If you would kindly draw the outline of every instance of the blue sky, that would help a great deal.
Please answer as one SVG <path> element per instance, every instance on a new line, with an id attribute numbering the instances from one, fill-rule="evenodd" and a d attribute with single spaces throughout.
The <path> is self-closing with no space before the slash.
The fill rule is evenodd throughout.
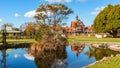
<path id="1" fill-rule="evenodd" d="M 23 24 L 29 22 L 34 21 L 34 18 L 33 17 L 35 13 L 35 11 L 41 4 L 46 3 L 62 3 L 64 4 L 73 10 L 74 12 L 73 14 L 69 15 L 69 20 L 68 18 L 65 22 L 67 23 L 67 26 L 70 26 L 71 21 L 74 21 L 75 20 L 75 16 L 78 15 L 80 20 L 84 22 L 85 26 L 88 26 L 92 24 L 94 20 L 94 19 L 99 12 L 106 6 L 109 4 L 115 5 L 116 4 L 120 4 L 120 0 L 0 0 L 0 26 L 4 24 L 5 23 L 9 23 L 13 24 L 14 27 L 18 27 Z"/>

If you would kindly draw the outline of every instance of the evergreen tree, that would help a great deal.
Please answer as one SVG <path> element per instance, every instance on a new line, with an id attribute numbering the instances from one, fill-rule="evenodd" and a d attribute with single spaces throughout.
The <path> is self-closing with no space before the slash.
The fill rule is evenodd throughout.
<path id="1" fill-rule="evenodd" d="M 119 32 L 120 28 L 120 4 L 114 6 L 110 4 L 102 10 L 96 17 L 93 24 L 94 29 L 96 33 L 106 33 L 106 32 L 111 34 L 112 35 L 114 36 L 112 37 L 116 37 L 116 34 Z"/>

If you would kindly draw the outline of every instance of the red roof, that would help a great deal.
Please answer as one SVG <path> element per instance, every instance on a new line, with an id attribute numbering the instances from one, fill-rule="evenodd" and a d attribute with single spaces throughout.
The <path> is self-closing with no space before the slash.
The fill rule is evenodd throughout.
<path id="1" fill-rule="evenodd" d="M 63 30 L 69 30 L 73 31 L 75 29 L 72 27 L 64 27 Z"/>

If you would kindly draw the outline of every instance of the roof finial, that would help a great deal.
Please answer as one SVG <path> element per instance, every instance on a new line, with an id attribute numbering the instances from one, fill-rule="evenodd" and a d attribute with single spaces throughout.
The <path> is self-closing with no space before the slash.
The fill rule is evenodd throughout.
<path id="1" fill-rule="evenodd" d="M 76 16 L 76 20 L 78 20 L 78 13 Z"/>

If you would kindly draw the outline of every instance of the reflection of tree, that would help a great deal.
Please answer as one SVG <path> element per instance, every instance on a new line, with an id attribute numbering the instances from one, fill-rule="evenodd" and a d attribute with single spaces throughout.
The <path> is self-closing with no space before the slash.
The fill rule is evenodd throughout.
<path id="1" fill-rule="evenodd" d="M 96 60 L 99 60 L 103 58 L 104 57 L 110 56 L 113 55 L 114 56 L 120 52 L 113 51 L 109 49 L 102 49 L 93 47 L 89 47 L 89 51 L 85 52 L 85 54 L 89 56 L 89 58 L 95 57 Z"/>
<path id="2" fill-rule="evenodd" d="M 38 45 L 36 49 L 36 46 L 32 46 L 28 49 L 28 53 L 33 55 L 35 58 L 35 63 L 37 67 L 38 68 L 50 68 L 50 67 L 54 68 L 58 68 L 61 67 L 59 68 L 64 67 L 65 68 L 66 64 L 66 63 L 65 59 L 67 55 L 66 56 L 65 48 L 60 48 L 64 46 L 59 47 L 58 50 L 54 51 L 42 51 L 38 50 L 40 49 L 40 45 L 38 48 Z"/>
<path id="3" fill-rule="evenodd" d="M 7 68 L 6 63 L 6 49 L 2 49 L 4 50 L 1 50 L 2 54 L 2 59 L 0 59 L 0 63 L 1 61 L 0 66 L 2 66 L 2 68 Z"/>

